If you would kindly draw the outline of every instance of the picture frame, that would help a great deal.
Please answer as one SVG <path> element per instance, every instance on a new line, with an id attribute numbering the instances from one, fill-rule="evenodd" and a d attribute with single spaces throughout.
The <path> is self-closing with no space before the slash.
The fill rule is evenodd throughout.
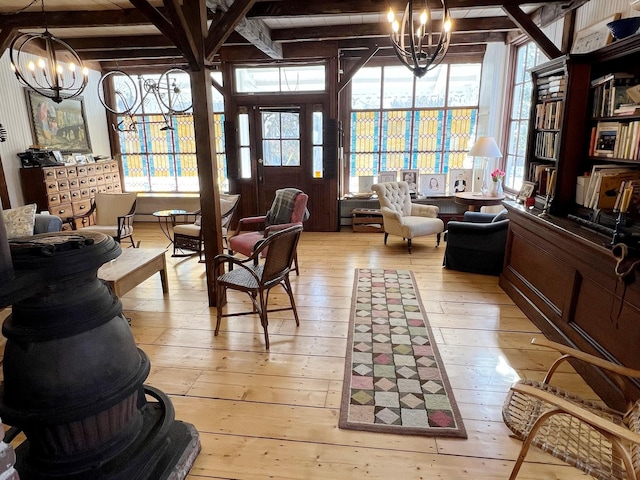
<path id="1" fill-rule="evenodd" d="M 374 177 L 372 176 L 362 176 L 362 175 L 358 177 L 358 192 L 361 193 L 371 193 L 372 189 L 371 188 L 374 182 Z"/>
<path id="2" fill-rule="evenodd" d="M 378 183 L 389 182 L 393 182 L 397 181 L 397 172 L 395 171 L 385 171 L 383 172 L 379 172 L 378 175 Z"/>
<path id="3" fill-rule="evenodd" d="M 596 129 L 594 151 L 594 156 L 607 157 L 613 157 L 614 153 L 620 126 L 619 122 L 598 122 Z"/>
<path id="4" fill-rule="evenodd" d="M 53 150 L 52 153 L 57 162 L 61 164 L 64 164 L 65 160 L 64 161 L 64 157 L 62 154 L 59 150 Z"/>
<path id="5" fill-rule="evenodd" d="M 457 193 L 470 192 L 472 188 L 472 169 L 449 169 L 449 194 L 454 195 Z"/>
<path id="6" fill-rule="evenodd" d="M 446 190 L 446 175 L 442 174 L 424 174 L 420 176 L 420 194 L 424 196 L 440 195 L 444 195 Z"/>
<path id="7" fill-rule="evenodd" d="M 408 169 L 410 170 L 401 170 L 400 175 L 401 181 L 405 182 L 409 185 L 409 189 L 417 193 L 418 189 L 419 175 L 419 170 Z"/>
<path id="8" fill-rule="evenodd" d="M 613 37 L 606 24 L 621 18 L 621 13 L 617 13 L 603 20 L 578 31 L 575 35 L 571 50 L 571 54 L 583 54 L 588 53 L 603 47 L 612 42 Z"/>
<path id="9" fill-rule="evenodd" d="M 523 181 L 521 188 L 517 196 L 517 200 L 524 202 L 529 198 L 530 198 L 534 195 L 535 187 L 535 183 L 528 181 Z"/>
<path id="10" fill-rule="evenodd" d="M 64 100 L 60 103 L 55 103 L 50 99 L 30 89 L 26 89 L 27 106 L 35 145 L 43 149 L 55 150 L 66 153 L 91 153 L 91 148 L 83 97 L 78 97 Z"/>
<path id="11" fill-rule="evenodd" d="M 78 164 L 86 164 L 87 162 L 87 157 L 84 155 L 78 154 L 74 155 L 74 157 L 77 165 Z"/>

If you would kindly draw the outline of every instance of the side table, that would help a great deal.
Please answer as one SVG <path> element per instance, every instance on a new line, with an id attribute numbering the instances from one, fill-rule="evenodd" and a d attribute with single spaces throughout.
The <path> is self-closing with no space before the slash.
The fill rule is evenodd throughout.
<path id="1" fill-rule="evenodd" d="M 466 205 L 469 211 L 476 211 L 476 207 L 500 205 L 505 198 L 504 194 L 495 196 L 483 195 L 481 193 L 465 192 L 455 193 L 455 203 Z"/>
<path id="2" fill-rule="evenodd" d="M 352 210 L 352 226 L 353 232 L 384 232 L 383 223 L 383 218 L 380 209 L 360 208 L 356 208 Z"/>
<path id="3" fill-rule="evenodd" d="M 187 213 L 186 210 L 173 209 L 169 210 L 164 210 L 153 212 L 153 216 L 155 216 L 158 220 L 160 228 L 162 232 L 170 241 L 169 246 L 173 244 L 172 229 L 174 225 L 174 219 L 176 215 L 183 215 Z"/>

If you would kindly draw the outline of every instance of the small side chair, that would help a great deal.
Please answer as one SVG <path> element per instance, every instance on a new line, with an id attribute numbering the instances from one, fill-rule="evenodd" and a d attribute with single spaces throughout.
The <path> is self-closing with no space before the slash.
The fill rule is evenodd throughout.
<path id="1" fill-rule="evenodd" d="M 215 286 L 217 304 L 217 320 L 214 335 L 218 335 L 222 317 L 254 314 L 258 313 L 264 332 L 266 350 L 270 348 L 268 332 L 268 312 L 292 310 L 298 327 L 299 319 L 289 278 L 292 263 L 303 227 L 298 225 L 276 232 L 260 241 L 250 257 L 242 260 L 227 254 L 217 255 L 214 259 L 214 272 L 228 264 L 230 268 L 228 272 L 216 277 Z M 223 314 L 221 305 L 228 289 L 244 292 L 250 296 L 254 310 L 245 312 Z M 290 306 L 268 310 L 268 301 L 270 290 L 279 285 L 283 287 L 290 300 Z M 259 262 L 261 254 L 269 249 L 263 264 Z M 232 266 L 239 267 L 231 270 Z"/>
<path id="2" fill-rule="evenodd" d="M 386 245 L 389 234 L 396 235 L 407 240 L 408 252 L 411 253 L 412 239 L 419 236 L 436 235 L 436 247 L 440 245 L 441 235 L 444 230 L 444 223 L 438 216 L 439 210 L 438 206 L 412 203 L 408 182 L 385 182 L 372 185 L 372 190 L 377 194 L 383 218 L 384 228 L 384 244 Z"/>
<path id="3" fill-rule="evenodd" d="M 201 229 L 201 213 L 199 208 L 198 210 L 184 214 L 175 215 L 172 223 L 174 224 L 173 231 L 174 236 L 173 247 L 173 257 L 188 256 L 198 253 L 200 262 L 202 262 L 203 241 L 203 237 Z M 240 195 L 234 194 L 220 194 L 221 224 L 223 241 L 227 247 L 227 232 L 237 208 L 240 199 Z M 183 219 L 184 223 L 176 224 L 176 218 Z M 185 255 L 184 251 L 191 252 Z M 184 221 L 188 219 L 193 222 Z"/>
<path id="4" fill-rule="evenodd" d="M 134 192 L 130 193 L 96 193 L 96 194 L 89 211 L 81 215 L 70 217 L 66 220 L 71 224 L 72 229 L 77 230 L 81 233 L 85 231 L 102 233 L 112 237 L 119 243 L 128 238 L 132 247 L 138 248 L 133 238 L 133 223 L 137 199 L 137 193 Z M 81 223 L 81 227 L 77 227 L 77 221 Z"/>
<path id="5" fill-rule="evenodd" d="M 624 387 L 623 379 L 640 379 L 640 371 L 631 369 L 546 339 L 533 339 L 532 344 L 550 348 L 559 352 L 560 357 L 551 365 L 543 381 L 521 380 L 512 385 L 503 407 L 503 421 L 517 438 L 523 441 L 520 453 L 509 478 L 515 480 L 530 446 L 533 445 L 595 478 L 602 480 L 636 480 L 640 478 L 640 400 L 634 400 L 630 391 Z M 551 384 L 552 375 L 564 361 L 578 362 L 598 368 L 604 372 L 618 385 L 625 396 L 626 412 L 615 411 L 599 402 L 587 400 Z"/>

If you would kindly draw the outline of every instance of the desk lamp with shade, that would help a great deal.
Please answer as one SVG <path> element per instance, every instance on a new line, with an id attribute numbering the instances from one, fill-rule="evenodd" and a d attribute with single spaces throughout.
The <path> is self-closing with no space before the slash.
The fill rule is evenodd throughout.
<path id="1" fill-rule="evenodd" d="M 497 159 L 503 156 L 493 137 L 481 136 L 476 141 L 469 151 L 469 155 L 473 157 L 482 157 L 481 179 L 480 192 L 485 197 L 488 193 L 491 179 L 489 178 L 490 174 L 497 166 Z M 476 191 L 477 186 L 474 182 L 473 191 Z M 475 170 L 475 161 L 474 163 L 474 172 Z M 474 174 L 474 181 L 476 178 Z"/>

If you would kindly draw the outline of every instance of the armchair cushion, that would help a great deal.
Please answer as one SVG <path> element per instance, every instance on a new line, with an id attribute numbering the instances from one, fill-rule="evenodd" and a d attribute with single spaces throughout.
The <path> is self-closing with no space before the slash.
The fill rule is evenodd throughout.
<path id="1" fill-rule="evenodd" d="M 2 211 L 3 220 L 5 224 L 8 239 L 34 235 L 34 231 L 36 204 L 31 204 L 19 207 Z"/>

